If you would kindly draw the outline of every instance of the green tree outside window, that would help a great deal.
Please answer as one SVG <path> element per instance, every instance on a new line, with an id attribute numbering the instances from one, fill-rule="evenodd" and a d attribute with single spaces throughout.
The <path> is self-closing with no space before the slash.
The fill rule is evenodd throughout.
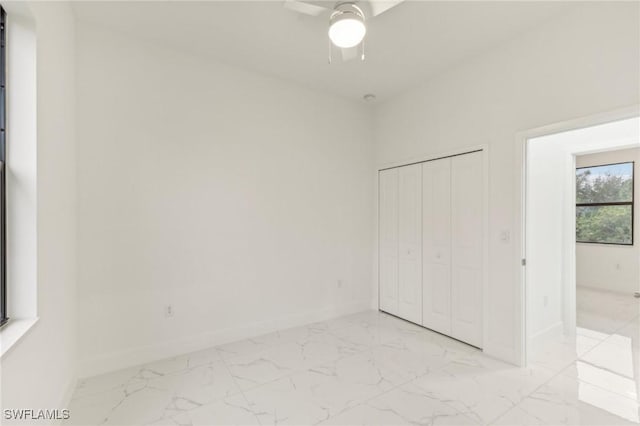
<path id="1" fill-rule="evenodd" d="M 633 245 L 633 182 L 634 162 L 581 168 L 577 169 L 576 176 L 576 241 L 581 242 L 629 245 Z"/>

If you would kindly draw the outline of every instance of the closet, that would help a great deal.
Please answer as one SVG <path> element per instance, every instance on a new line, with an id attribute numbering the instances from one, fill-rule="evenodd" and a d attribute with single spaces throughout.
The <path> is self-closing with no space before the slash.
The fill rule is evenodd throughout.
<path id="1" fill-rule="evenodd" d="M 482 347 L 482 300 L 484 247 L 483 243 L 484 203 L 483 153 L 479 151 L 379 171 L 379 296 L 381 310 L 476 346 Z"/>
<path id="2" fill-rule="evenodd" d="M 398 259 L 398 176 L 399 168 L 379 171 L 379 308 L 388 313 L 398 316 L 398 268 L 399 264 Z"/>
<path id="3" fill-rule="evenodd" d="M 398 316 L 413 322 L 420 323 L 422 316 L 422 263 L 421 214 L 422 210 L 421 199 L 421 164 L 417 164 L 399 168 L 398 222 Z"/>

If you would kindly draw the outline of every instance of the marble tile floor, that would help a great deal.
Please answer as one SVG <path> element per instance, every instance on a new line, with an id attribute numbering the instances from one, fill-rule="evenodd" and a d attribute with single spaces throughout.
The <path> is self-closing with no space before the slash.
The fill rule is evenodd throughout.
<path id="1" fill-rule="evenodd" d="M 577 424 L 618 425 L 639 424 L 639 405 L 640 301 L 580 292 L 578 296 L 578 333 L 538 352 L 527 368 L 519 368 L 488 357 L 475 348 L 383 313 L 370 311 L 282 331 L 210 349 L 82 380 L 78 385 L 69 408 L 72 416 L 66 424 L 83 425 L 387 425 L 544 425 Z M 580 313 L 587 315 L 590 328 L 582 327 Z M 603 315 L 603 322 L 597 322 L 598 315 Z"/>

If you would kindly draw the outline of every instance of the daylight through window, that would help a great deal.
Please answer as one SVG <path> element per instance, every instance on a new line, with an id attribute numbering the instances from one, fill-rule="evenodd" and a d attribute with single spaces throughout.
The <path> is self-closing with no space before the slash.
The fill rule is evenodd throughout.
<path id="1" fill-rule="evenodd" d="M 629 245 L 633 245 L 634 177 L 634 162 L 621 163 L 579 168 L 576 172 L 576 242 L 591 243 Z"/>

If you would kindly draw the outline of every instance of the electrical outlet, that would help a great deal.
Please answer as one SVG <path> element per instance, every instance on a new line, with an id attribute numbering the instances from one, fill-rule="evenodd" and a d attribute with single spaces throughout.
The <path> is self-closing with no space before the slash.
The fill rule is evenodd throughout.
<path id="1" fill-rule="evenodd" d="M 172 305 L 166 305 L 164 309 L 164 313 L 166 318 L 169 318 L 174 316 L 174 309 Z"/>
<path id="2" fill-rule="evenodd" d="M 548 296 L 544 296 L 543 301 L 545 307 L 549 306 L 548 305 Z"/>
<path id="3" fill-rule="evenodd" d="M 341 279 L 337 281 L 337 288 L 341 289 L 341 287 L 342 289 L 344 285 L 343 280 L 341 280 Z"/>

